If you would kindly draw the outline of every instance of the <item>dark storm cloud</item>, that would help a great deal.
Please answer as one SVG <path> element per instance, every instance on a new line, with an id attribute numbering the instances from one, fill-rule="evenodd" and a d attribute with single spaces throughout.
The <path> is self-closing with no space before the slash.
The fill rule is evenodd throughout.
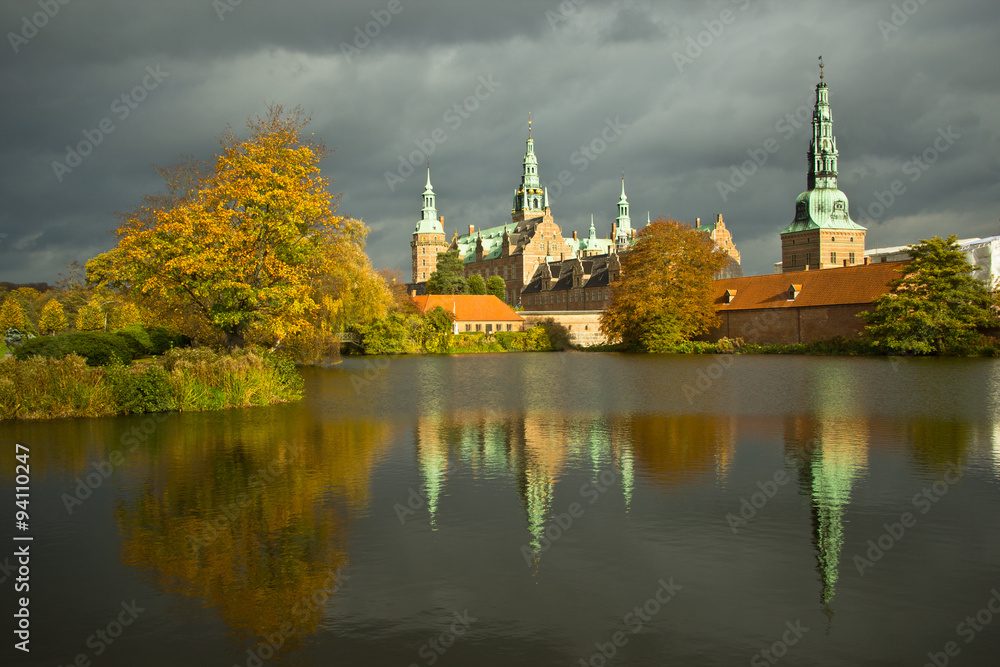
<path id="1" fill-rule="evenodd" d="M 854 218 L 870 215 L 870 237 L 885 247 L 933 234 L 984 235 L 997 233 L 999 72 L 995 66 L 1000 15 L 993 0 L 789 3 L 772 0 L 665 2 L 398 0 L 335 2 L 191 1 L 154 3 L 41 0 L 57 10 L 27 41 L 19 34 L 40 8 L 39 1 L 16 0 L 0 6 L 0 87 L 3 91 L 0 190 L 0 280 L 51 280 L 73 259 L 84 260 L 113 245 L 114 211 L 127 210 L 159 185 L 152 164 L 171 165 L 187 154 L 210 159 L 228 123 L 240 132 L 248 115 L 262 112 L 269 101 L 302 106 L 314 119 L 308 129 L 335 151 L 323 166 L 345 214 L 361 217 L 372 227 L 368 248 L 377 266 L 400 266 L 408 278 L 410 236 L 419 210 L 424 177 L 421 165 L 428 156 L 446 231 L 503 224 L 520 175 L 528 111 L 532 111 L 541 178 L 550 185 L 554 215 L 565 233 L 587 230 L 592 213 L 602 235 L 609 231 L 624 169 L 634 224 L 644 223 L 646 211 L 685 220 L 724 214 L 750 273 L 768 272 L 778 256 L 778 233 L 790 220 L 794 197 L 803 190 L 817 55 L 824 54 L 840 154 L 841 186 L 850 198 Z M 72 172 L 56 174 L 51 164 L 99 129 L 103 120 L 114 126 Z M 737 188 L 732 170 L 756 155 L 770 138 L 777 149 Z M 914 168 L 913 158 L 927 154 L 942 131 L 953 140 L 933 163 Z M 875 205 L 897 180 L 906 190 L 880 212 Z M 572 182 L 556 186 L 561 171 Z"/>

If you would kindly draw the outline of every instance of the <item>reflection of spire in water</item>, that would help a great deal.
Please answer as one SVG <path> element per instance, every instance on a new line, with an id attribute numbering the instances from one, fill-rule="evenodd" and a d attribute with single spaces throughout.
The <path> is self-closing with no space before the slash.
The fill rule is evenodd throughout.
<path id="1" fill-rule="evenodd" d="M 614 451 L 626 514 L 630 509 L 631 502 L 635 483 L 635 454 L 631 437 L 631 431 L 628 425 L 628 416 L 623 421 L 612 425 L 608 446 Z"/>
<path id="2" fill-rule="evenodd" d="M 844 540 L 844 520 L 854 482 L 867 469 L 867 446 L 864 438 L 867 428 L 864 422 L 828 419 L 795 428 L 785 436 L 794 448 L 791 454 L 798 462 L 801 493 L 810 496 L 814 547 L 817 553 L 817 568 L 821 581 L 820 601 L 827 606 L 835 595 L 839 574 L 839 562 Z"/>
<path id="3" fill-rule="evenodd" d="M 446 443 L 441 439 L 441 418 L 433 416 L 429 417 L 419 416 L 416 425 L 416 448 L 431 527 L 436 531 L 436 517 L 440 496 L 447 477 L 448 463 L 448 455 Z"/>
<path id="4" fill-rule="evenodd" d="M 727 425 L 719 425 L 720 434 L 728 425 L 728 431 L 721 439 L 715 454 L 716 464 L 716 478 L 721 488 L 725 488 L 725 484 L 734 458 L 736 437 L 736 426 L 735 419 L 731 418 Z"/>

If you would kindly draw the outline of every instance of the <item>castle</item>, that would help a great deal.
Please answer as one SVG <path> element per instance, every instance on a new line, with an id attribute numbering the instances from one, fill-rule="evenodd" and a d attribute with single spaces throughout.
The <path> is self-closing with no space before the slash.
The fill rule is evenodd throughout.
<path id="1" fill-rule="evenodd" d="M 520 186 L 515 189 L 510 223 L 476 230 L 476 225 L 468 225 L 468 233 L 460 235 L 456 231 L 450 243 L 446 241 L 443 218 L 438 216 L 435 197 L 428 167 L 421 217 L 416 226 L 411 244 L 412 280 L 415 286 L 425 283 L 435 269 L 437 253 L 457 249 L 465 265 L 465 276 L 479 275 L 488 280 L 491 276 L 500 276 L 506 284 L 505 301 L 511 305 L 522 305 L 527 308 L 602 310 L 609 299 L 608 285 L 621 273 L 617 252 L 627 248 L 635 240 L 636 230 L 632 227 L 623 174 L 617 215 L 607 238 L 599 237 L 592 217 L 588 236 L 582 239 L 575 231 L 566 239 L 552 217 L 547 190 L 540 184 L 530 118 Z M 738 269 L 740 255 L 720 214 L 715 223 L 702 226 L 699 219 L 696 226 L 707 234 L 730 255 L 737 270 L 731 274 L 743 275 Z"/>

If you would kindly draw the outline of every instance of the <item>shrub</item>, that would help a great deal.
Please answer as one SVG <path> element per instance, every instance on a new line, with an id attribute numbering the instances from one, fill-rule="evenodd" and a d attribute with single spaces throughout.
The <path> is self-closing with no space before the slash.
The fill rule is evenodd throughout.
<path id="1" fill-rule="evenodd" d="M 161 355 L 172 348 L 188 347 L 191 343 L 191 339 L 185 335 L 173 332 L 166 328 L 161 326 L 155 327 L 147 327 L 143 330 L 148 334 L 152 348 L 152 354 L 157 355 Z"/>
<path id="2" fill-rule="evenodd" d="M 122 338 L 113 334 L 101 332 L 77 332 L 61 336 L 36 338 L 29 341 L 15 351 L 16 358 L 23 361 L 31 356 L 42 356 L 56 359 L 60 359 L 70 353 L 75 353 L 86 359 L 88 366 L 104 366 L 116 359 L 122 363 L 130 363 L 134 357 L 128 343 Z"/>
<path id="3" fill-rule="evenodd" d="M 129 347 L 133 357 L 136 358 L 152 354 L 153 350 L 153 344 L 150 335 L 140 325 L 132 325 L 113 331 L 112 334 L 122 339 Z"/>
<path id="4" fill-rule="evenodd" d="M 169 380 L 169 375 L 162 367 L 155 365 L 138 366 L 127 368 L 120 364 L 114 364 L 106 368 L 105 379 L 109 386 L 118 414 L 136 414 L 167 411 L 174 408 L 175 404 Z"/>

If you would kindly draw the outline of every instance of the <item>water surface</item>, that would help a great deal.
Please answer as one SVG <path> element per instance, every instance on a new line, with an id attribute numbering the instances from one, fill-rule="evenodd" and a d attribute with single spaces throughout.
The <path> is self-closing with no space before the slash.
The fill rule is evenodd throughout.
<path id="1" fill-rule="evenodd" d="M 298 404 L 219 412 L 0 424 L 0 493 L 13 497 L 15 441 L 30 446 L 31 478 L 31 654 L 2 648 L 19 665 L 69 665 L 80 655 L 96 665 L 739 665 L 922 665 L 951 648 L 950 665 L 993 665 L 999 652 L 1000 592 L 1000 363 L 994 360 L 675 356 L 560 353 L 348 360 L 333 369 L 305 369 L 307 398 Z M 1 585 L 13 610 L 13 576 Z M 3 542 L 11 546 L 12 520 L 6 519 Z"/>

